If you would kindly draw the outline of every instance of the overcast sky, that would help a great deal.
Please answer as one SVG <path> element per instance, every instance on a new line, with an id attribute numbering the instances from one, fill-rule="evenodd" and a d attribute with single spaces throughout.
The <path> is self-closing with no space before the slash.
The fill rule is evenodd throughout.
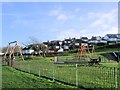
<path id="1" fill-rule="evenodd" d="M 8 42 L 18 40 L 21 44 L 27 41 L 29 37 L 33 37 L 37 38 L 42 41 L 53 40 L 58 40 L 58 39 L 62 40 L 65 38 L 74 37 L 79 38 L 82 36 L 86 36 L 90 38 L 92 36 L 103 36 L 106 34 L 116 34 L 118 31 L 118 3 L 116 2 L 95 2 L 68 2 L 61 2 L 63 3 L 57 2 L 31 2 L 15 2 L 8 2 L 6 3 L 2 3 L 2 32 L 3 46 L 7 46 Z"/>

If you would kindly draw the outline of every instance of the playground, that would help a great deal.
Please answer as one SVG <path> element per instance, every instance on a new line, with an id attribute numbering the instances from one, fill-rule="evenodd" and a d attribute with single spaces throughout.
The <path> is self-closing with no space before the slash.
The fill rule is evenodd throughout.
<path id="1" fill-rule="evenodd" d="M 35 56 L 27 58 L 29 59 L 24 59 L 24 56 L 22 55 L 20 47 L 17 45 L 17 41 L 9 43 L 8 48 L 4 56 L 3 60 L 3 64 L 6 65 L 11 66 L 17 70 L 18 70 L 41 77 L 47 78 L 53 80 L 53 82 L 55 81 L 70 85 L 75 86 L 79 88 L 83 88 L 87 89 L 92 88 L 119 88 L 120 84 L 119 83 L 119 71 L 120 73 L 119 63 L 116 61 L 111 61 L 106 59 L 106 58 L 95 52 L 95 50 L 94 46 L 90 48 L 91 47 L 85 46 L 80 46 L 80 47 L 77 53 L 73 54 L 70 54 L 66 56 L 61 56 L 58 54 L 57 56 L 51 57 L 37 57 Z M 20 52 L 19 55 L 14 55 L 14 51 L 15 49 L 19 51 Z M 15 43 L 15 46 L 13 47 L 9 46 L 14 43 Z"/>

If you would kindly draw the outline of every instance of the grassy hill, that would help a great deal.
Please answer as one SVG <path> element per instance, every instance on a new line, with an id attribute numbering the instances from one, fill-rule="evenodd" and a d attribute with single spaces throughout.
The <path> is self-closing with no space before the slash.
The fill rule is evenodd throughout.
<path id="1" fill-rule="evenodd" d="M 3 66 L 2 69 L 2 88 L 3 88 L 2 90 L 6 88 L 76 88 L 71 86 L 66 85 L 56 82 L 51 81 L 40 77 L 35 76 L 30 74 L 15 70 L 14 68 L 6 66 Z"/>
<path id="2" fill-rule="evenodd" d="M 30 74 L 15 70 L 14 68 L 6 66 L 3 66 L 2 71 L 3 69 L 2 75 L 3 83 L 2 81 L 3 88 L 76 88 L 71 86 L 70 86 L 59 83 L 55 81 L 56 82 L 54 82 L 50 80 L 35 76 Z M 82 66 L 78 67 L 78 69 L 79 77 L 80 77 L 78 81 L 79 81 L 80 85 L 84 86 L 85 87 L 91 87 L 91 85 L 95 84 L 95 87 L 99 86 L 97 85 L 104 87 L 104 83 L 110 87 L 115 87 L 114 81 L 113 79 L 114 73 L 112 73 L 113 71 L 113 69 L 111 73 L 110 73 L 110 71 L 112 67 L 118 67 L 118 64 L 114 62 L 113 63 L 108 63 L 110 62 L 106 63 L 100 63 L 100 67 L 93 66 L 95 67 L 89 66 Z M 52 77 L 53 73 L 53 62 L 50 60 L 55 58 L 53 57 L 48 57 L 44 58 L 40 57 L 31 57 L 29 58 L 28 58 L 24 61 L 16 60 L 19 62 L 16 62 L 16 67 L 19 68 L 24 71 L 24 70 L 29 72 L 29 68 L 30 70 L 30 72 L 37 74 L 38 74 L 39 68 L 40 66 L 41 77 L 42 75 L 45 76 Z M 74 82 L 75 84 L 75 66 L 73 67 L 74 66 L 66 67 L 69 65 L 64 65 L 62 66 L 56 65 L 55 71 L 55 78 L 58 78 L 56 79 L 66 81 L 73 84 Z M 106 59 L 104 55 L 106 55 L 106 53 L 115 52 L 120 52 L 120 47 L 118 46 L 111 46 L 107 47 L 108 46 L 104 47 L 97 47 L 97 48 L 95 53 L 100 56 L 104 59 Z M 60 58 L 63 60 L 64 59 L 74 58 L 75 55 L 77 55 L 77 53 L 74 53 L 64 52 L 68 54 L 67 55 L 59 57 Z M 102 66 L 109 67 L 110 67 L 110 70 L 105 68 L 102 68 Z M 96 76 L 94 77 L 93 78 L 93 73 Z M 109 72 L 111 76 L 111 77 L 107 74 L 109 74 Z M 104 70 L 102 72 L 101 68 L 102 69 Z M 109 83 L 111 84 L 113 85 L 109 85 Z M 30 67 L 28 66 L 31 65 Z M 97 73 L 95 72 L 98 71 Z M 69 80 L 68 78 L 69 75 Z M 82 79 L 81 77 L 82 75 Z M 96 84 L 97 82 L 98 84 Z M 103 83 L 103 86 L 102 85 Z"/>

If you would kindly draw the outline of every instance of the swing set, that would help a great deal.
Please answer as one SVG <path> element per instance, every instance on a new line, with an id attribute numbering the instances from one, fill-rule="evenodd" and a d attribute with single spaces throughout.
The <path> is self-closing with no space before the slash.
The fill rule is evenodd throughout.
<path id="1" fill-rule="evenodd" d="M 95 53 L 95 46 L 93 45 L 92 48 L 89 48 L 89 46 L 88 45 L 81 45 L 78 51 L 77 55 L 78 55 L 78 59 L 77 59 L 78 62 L 81 61 L 83 59 L 87 61 L 89 65 L 93 65 L 93 64 L 99 64 L 99 62 L 101 62 L 101 58 L 100 57 L 97 57 L 96 53 Z M 87 60 L 86 59 L 87 59 Z"/>
<path id="2" fill-rule="evenodd" d="M 14 42 L 9 42 L 7 48 L 7 49 L 3 58 L 3 62 L 2 63 L 6 65 L 13 66 L 14 62 L 16 59 L 16 58 L 15 55 L 16 57 L 15 52 L 16 52 L 20 55 L 16 55 L 19 56 L 23 61 L 24 59 L 24 58 L 22 54 L 22 47 L 20 46 L 18 46 L 18 41 L 12 41 Z M 13 46 L 10 44 L 15 44 Z"/>
<path id="3" fill-rule="evenodd" d="M 89 45 L 84 45 L 84 44 L 80 46 L 77 53 L 74 57 L 68 58 L 63 58 L 60 56 L 56 56 L 54 60 L 53 59 L 55 65 L 56 64 L 89 64 L 87 65 L 99 64 L 99 63 L 101 60 L 100 56 L 99 58 L 98 58 L 95 52 L 95 46 L 94 45 L 91 47 L 87 46 Z"/>

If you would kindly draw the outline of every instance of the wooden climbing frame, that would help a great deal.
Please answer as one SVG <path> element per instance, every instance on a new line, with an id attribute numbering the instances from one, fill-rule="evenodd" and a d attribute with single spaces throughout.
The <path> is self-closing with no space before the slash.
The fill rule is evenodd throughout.
<path id="1" fill-rule="evenodd" d="M 84 58 L 89 58 L 89 59 L 94 57 L 95 58 L 96 57 L 96 54 L 95 54 L 95 48 L 94 48 L 94 45 L 92 46 L 92 48 L 89 48 L 89 46 L 88 45 L 82 45 L 79 47 L 79 50 L 78 50 L 78 56 L 79 56 L 78 61 L 81 60 L 82 57 L 83 57 L 84 54 Z M 92 56 L 94 56 L 92 57 Z M 90 49 L 91 49 L 91 50 Z"/>
<path id="2" fill-rule="evenodd" d="M 8 45 L 7 49 L 5 53 L 4 57 L 3 61 L 4 59 L 4 64 L 6 64 L 10 66 L 12 66 L 15 59 L 15 55 L 13 54 L 15 54 L 15 50 L 19 52 L 20 53 L 20 57 L 21 57 L 23 61 L 24 59 L 24 58 L 22 54 L 22 47 L 20 46 L 18 46 L 18 41 L 12 41 L 14 42 L 10 42 Z M 11 44 L 14 44 L 14 46 L 11 46 Z"/>

